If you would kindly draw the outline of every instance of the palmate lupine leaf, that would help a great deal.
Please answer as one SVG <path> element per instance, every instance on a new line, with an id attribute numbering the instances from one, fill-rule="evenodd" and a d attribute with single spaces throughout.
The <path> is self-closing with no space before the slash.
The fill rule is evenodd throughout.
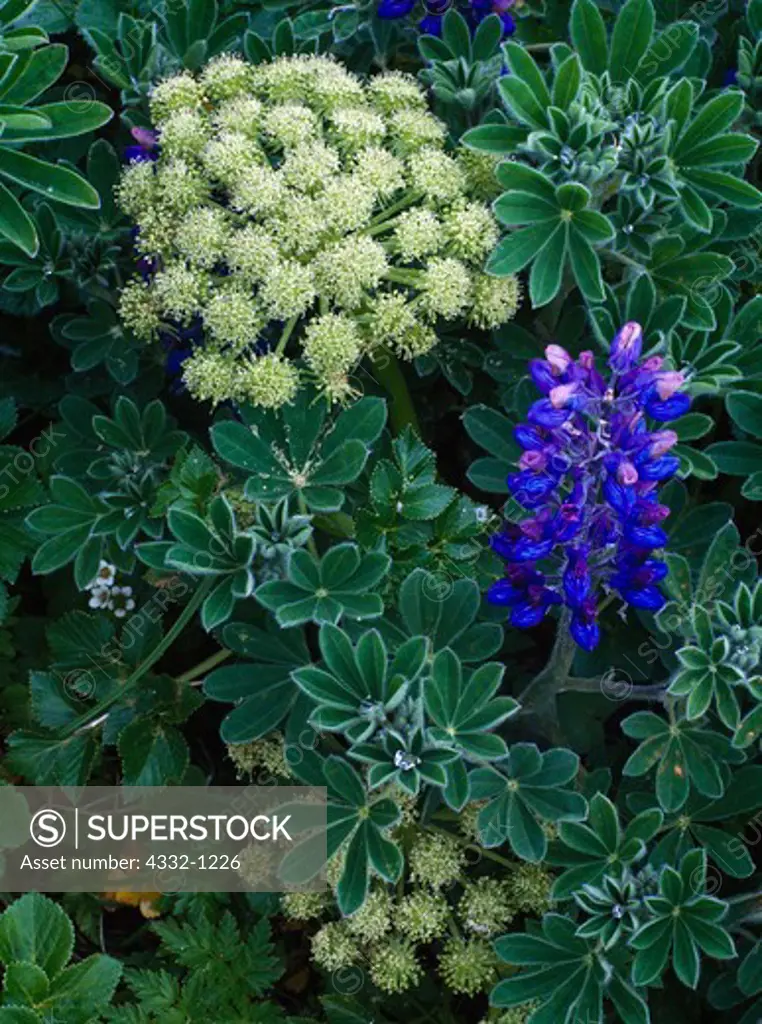
<path id="1" fill-rule="evenodd" d="M 585 884 L 598 885 L 606 873 L 613 872 L 638 862 L 646 855 L 646 844 L 657 832 L 663 822 L 663 813 L 657 809 L 650 809 L 638 814 L 624 829 L 620 823 L 618 809 L 607 797 L 597 792 L 590 801 L 588 822 L 561 821 L 558 826 L 559 840 L 551 845 L 547 858 L 548 863 L 564 867 L 564 871 L 554 882 L 552 893 L 554 899 L 568 898 Z"/>
<path id="2" fill-rule="evenodd" d="M 528 1018 L 530 1024 L 600 1024 L 604 1019 L 604 1000 L 610 1001 L 624 1024 L 646 1024 L 650 1019 L 647 1005 L 641 995 L 630 985 L 622 968 L 603 955 L 597 943 L 577 936 L 575 923 L 568 917 L 555 913 L 544 915 L 541 932 L 534 934 L 515 933 L 501 937 L 494 945 L 498 955 L 508 966 L 522 968 L 519 972 L 498 983 L 490 995 L 491 1004 L 498 1007 L 518 1006 L 536 1000 L 540 1005 Z"/>
<path id="3" fill-rule="evenodd" d="M 384 612 L 381 596 L 373 592 L 387 573 L 391 564 L 390 558 L 380 552 L 363 553 L 355 544 L 346 543 L 333 546 L 321 559 L 302 549 L 292 552 L 289 559 L 286 579 L 270 581 L 261 585 L 256 591 L 255 597 L 265 608 L 274 613 L 279 624 L 283 627 L 299 625 L 308 621 L 337 624 L 343 616 L 361 620 L 378 617 Z"/>
<path id="4" fill-rule="evenodd" d="M 368 794 L 362 777 L 344 757 L 330 756 L 319 765 L 320 784 L 328 786 L 328 822 L 326 836 L 320 838 L 327 846 L 327 854 L 330 859 L 342 847 L 345 851 L 343 871 L 337 887 L 337 903 L 342 914 L 349 915 L 361 907 L 367 896 L 371 875 L 375 874 L 387 882 L 396 882 L 401 875 L 404 863 L 402 850 L 386 833 L 399 821 L 400 811 L 394 800 L 387 797 L 372 797 Z M 298 862 L 302 854 L 298 847 L 285 855 L 280 868 L 282 877 L 290 877 L 291 861 Z"/>
<path id="5" fill-rule="evenodd" d="M 667 967 L 671 953 L 673 970 L 682 983 L 691 988 L 697 988 L 700 971 L 700 956 L 702 952 L 712 959 L 732 959 L 736 954 L 734 942 L 720 922 L 727 912 L 727 904 L 706 894 L 706 856 L 703 850 L 694 850 L 684 856 L 677 870 L 665 865 L 661 874 L 658 895 L 646 897 L 646 903 L 652 917 L 633 935 L 632 944 L 637 951 L 633 965 L 633 982 L 637 985 L 652 985 L 660 979 Z"/>
<path id="6" fill-rule="evenodd" d="M 511 747 L 508 756 L 493 766 L 475 769 L 469 776 L 471 799 L 488 801 L 479 813 L 477 825 L 481 842 L 489 848 L 508 842 L 517 857 L 536 863 L 543 859 L 547 850 L 547 840 L 540 821 L 579 821 L 585 819 L 587 808 L 584 798 L 569 787 L 579 770 L 579 758 L 572 751 L 560 748 L 542 752 L 533 743 L 518 743 Z"/>
<path id="7" fill-rule="evenodd" d="M 295 400 L 278 413 L 259 414 L 251 426 L 231 421 L 217 424 L 211 431 L 212 443 L 218 454 L 230 464 L 251 474 L 246 482 L 246 497 L 255 501 L 276 501 L 286 497 L 303 500 L 309 509 L 315 512 L 337 511 L 345 501 L 344 488 L 358 478 L 368 459 L 371 446 L 381 434 L 386 421 L 386 405 L 380 398 L 366 396 L 333 418 L 325 402 L 315 400 L 315 395 L 301 390 Z"/>

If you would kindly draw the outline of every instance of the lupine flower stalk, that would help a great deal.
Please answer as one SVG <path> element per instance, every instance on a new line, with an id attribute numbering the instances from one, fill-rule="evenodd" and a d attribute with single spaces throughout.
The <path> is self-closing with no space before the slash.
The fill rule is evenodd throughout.
<path id="1" fill-rule="evenodd" d="M 592 351 L 584 351 L 575 359 L 560 345 L 548 345 L 544 358 L 530 361 L 531 378 L 543 396 L 530 407 L 527 422 L 515 427 L 515 438 L 523 450 L 518 469 L 506 481 L 513 496 L 530 514 L 521 523 L 507 523 L 492 539 L 492 548 L 507 562 L 505 576 L 490 587 L 488 601 L 510 609 L 510 622 L 521 629 L 537 625 L 553 605 L 565 605 L 570 611 L 570 632 L 577 645 L 592 651 L 601 639 L 596 615 L 601 595 L 616 591 L 627 605 L 655 612 L 666 602 L 659 585 L 668 568 L 656 555 L 668 542 L 662 523 L 670 511 L 658 498 L 658 486 L 676 474 L 680 460 L 669 451 L 677 441 L 677 433 L 661 426 L 687 412 L 691 400 L 683 390 L 685 375 L 665 368 L 661 356 L 641 358 L 643 333 L 639 323 L 625 323 L 612 342 L 606 376 L 597 369 Z"/>

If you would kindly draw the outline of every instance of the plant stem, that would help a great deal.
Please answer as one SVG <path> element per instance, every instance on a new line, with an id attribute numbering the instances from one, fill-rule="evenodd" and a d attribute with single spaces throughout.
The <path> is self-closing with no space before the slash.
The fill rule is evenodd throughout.
<path id="1" fill-rule="evenodd" d="M 283 331 L 277 345 L 275 352 L 276 355 L 282 355 L 282 354 L 298 320 L 298 316 L 294 316 L 287 321 L 284 325 Z"/>
<path id="2" fill-rule="evenodd" d="M 390 420 L 395 433 L 399 434 L 406 426 L 411 426 L 420 437 L 421 433 L 415 409 L 403 373 L 395 356 L 386 346 L 378 346 L 370 355 L 374 376 L 390 395 Z"/>
<path id="3" fill-rule="evenodd" d="M 569 632 L 571 612 L 565 607 L 559 619 L 555 642 L 549 659 L 544 669 L 534 677 L 517 698 L 523 709 L 527 709 L 539 721 L 542 731 L 555 741 L 558 741 L 560 730 L 556 700 L 557 695 L 568 680 L 576 650 L 576 645 Z"/>
<path id="4" fill-rule="evenodd" d="M 418 201 L 422 197 L 423 193 L 419 192 L 408 192 L 398 201 L 379 213 L 368 222 L 367 228 L 372 228 L 381 223 L 389 219 L 400 211 Z"/>
<path id="5" fill-rule="evenodd" d="M 104 714 L 115 704 L 124 699 L 126 695 L 160 659 L 181 633 L 198 610 L 215 583 L 216 577 L 209 577 L 202 582 L 174 624 L 156 647 L 115 692 L 68 725 L 60 735 L 60 739 L 67 739 L 76 733 L 90 728 L 94 719 L 105 718 Z"/>
<path id="6" fill-rule="evenodd" d="M 212 669 L 231 656 L 233 652 L 226 649 L 221 649 L 186 672 L 175 678 L 178 683 L 192 683 L 199 679 Z"/>

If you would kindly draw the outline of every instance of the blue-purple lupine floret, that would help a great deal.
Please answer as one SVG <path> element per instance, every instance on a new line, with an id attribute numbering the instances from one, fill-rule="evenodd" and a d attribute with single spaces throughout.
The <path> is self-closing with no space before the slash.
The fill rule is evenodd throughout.
<path id="1" fill-rule="evenodd" d="M 666 603 L 659 585 L 668 569 L 654 554 L 668 543 L 661 524 L 670 510 L 658 500 L 658 486 L 676 474 L 680 460 L 669 452 L 678 440 L 675 432 L 660 426 L 686 413 L 691 398 L 680 390 L 686 382 L 683 373 L 663 369 L 662 357 L 641 358 L 643 334 L 639 323 L 625 323 L 612 342 L 606 378 L 597 370 L 592 352 L 583 351 L 575 361 L 560 345 L 548 345 L 544 359 L 531 360 L 528 372 L 542 396 L 528 411 L 528 422 L 515 427 L 514 436 L 523 451 L 516 471 L 506 479 L 512 495 L 531 515 L 518 524 L 508 523 L 492 539 L 492 547 L 506 562 L 505 577 L 490 586 L 488 601 L 510 609 L 510 622 L 521 629 L 537 625 L 553 605 L 565 605 L 571 613 L 570 632 L 576 643 L 587 651 L 596 648 L 601 638 L 596 612 L 602 591 L 616 591 L 628 605 L 655 613 Z"/>

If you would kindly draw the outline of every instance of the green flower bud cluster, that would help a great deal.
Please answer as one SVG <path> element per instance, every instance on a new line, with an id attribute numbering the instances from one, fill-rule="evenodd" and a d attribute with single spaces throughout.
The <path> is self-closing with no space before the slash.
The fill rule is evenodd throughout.
<path id="1" fill-rule="evenodd" d="M 415 78 L 395 71 L 362 81 L 331 58 L 311 55 L 285 56 L 258 66 L 226 54 L 210 62 L 197 77 L 185 71 L 155 86 L 150 109 L 158 134 L 159 160 L 131 163 L 117 188 L 119 203 L 137 225 L 137 247 L 155 269 L 148 283 L 136 278 L 123 289 L 120 312 L 126 326 L 146 342 L 200 323 L 205 340 L 184 364 L 184 383 L 195 398 L 216 404 L 229 399 L 274 409 L 292 400 L 302 383 L 312 380 L 330 401 L 342 401 L 353 394 L 352 376 L 364 355 L 383 345 L 407 360 L 426 353 L 435 345 L 440 321 L 461 321 L 479 329 L 494 329 L 514 316 L 521 298 L 517 278 L 490 278 L 482 268 L 499 235 L 485 189 L 492 169 L 468 150 L 454 155 L 446 151 L 446 126 L 431 114 Z"/>

